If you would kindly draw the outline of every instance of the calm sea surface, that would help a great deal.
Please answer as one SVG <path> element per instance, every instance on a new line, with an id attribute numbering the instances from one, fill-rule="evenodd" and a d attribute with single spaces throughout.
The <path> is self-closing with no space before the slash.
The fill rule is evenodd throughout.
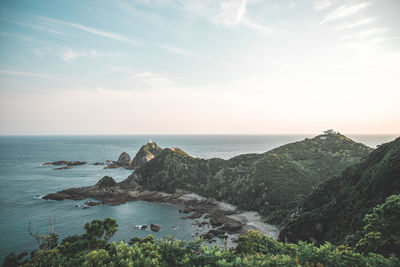
<path id="1" fill-rule="evenodd" d="M 26 230 L 28 222 L 32 222 L 35 230 L 39 232 L 47 232 L 49 219 L 55 220 L 55 232 L 62 238 L 69 235 L 83 233 L 83 224 L 95 218 L 111 217 L 117 219 L 120 226 L 113 240 L 129 240 L 134 236 L 145 236 L 151 233 L 156 237 L 171 235 L 180 239 L 193 239 L 192 234 L 199 229 L 192 225 L 193 221 L 180 219 L 181 215 L 178 211 L 179 207 L 167 204 L 151 203 L 140 201 L 132 202 L 117 206 L 99 206 L 88 209 L 77 208 L 76 205 L 82 205 L 85 201 L 66 200 L 61 202 L 42 200 L 40 196 L 71 187 L 78 187 L 92 185 L 105 175 L 111 176 L 118 181 L 125 179 L 132 171 L 121 169 L 112 169 L 106 170 L 101 166 L 90 165 L 93 163 L 110 159 L 116 160 L 121 152 L 125 151 L 133 157 L 139 148 L 149 140 L 155 141 L 162 147 L 179 147 L 191 155 L 206 158 L 220 157 L 226 159 L 244 153 L 261 153 L 290 142 L 298 141 L 311 136 L 301 135 L 254 135 L 250 136 L 230 135 L 186 135 L 136 136 L 6 136 L 0 137 L 0 262 L 11 252 L 21 252 L 35 247 L 34 241 L 28 234 Z M 59 160 L 78 161 L 87 161 L 88 165 L 78 166 L 65 170 L 52 170 L 53 166 L 41 166 L 42 163 Z M 393 140 L 395 136 L 365 136 L 348 136 L 371 147 Z M 154 223 L 161 225 L 162 229 L 159 233 L 139 230 L 133 226 Z M 179 229 L 173 230 L 173 225 Z"/>

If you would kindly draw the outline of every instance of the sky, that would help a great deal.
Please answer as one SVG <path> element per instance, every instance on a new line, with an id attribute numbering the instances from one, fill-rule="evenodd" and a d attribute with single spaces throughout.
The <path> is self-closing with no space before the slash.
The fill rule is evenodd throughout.
<path id="1" fill-rule="evenodd" d="M 88 0 L 84 1 L 60 0 L 0 0 L 0 134 L 278 134 L 301 134 L 318 133 L 331 128 L 347 134 L 400 134 L 400 15 L 400 0 L 156 0 Z"/>

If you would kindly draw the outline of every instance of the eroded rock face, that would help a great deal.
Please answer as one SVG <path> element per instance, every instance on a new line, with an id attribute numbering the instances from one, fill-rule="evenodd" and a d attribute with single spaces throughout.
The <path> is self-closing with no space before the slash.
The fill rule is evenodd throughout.
<path id="1" fill-rule="evenodd" d="M 131 163 L 131 159 L 128 153 L 124 152 L 122 152 L 117 161 L 117 164 L 121 166 L 121 167 L 128 168 L 129 168 L 129 167 Z"/>
<path id="2" fill-rule="evenodd" d="M 136 169 L 143 165 L 151 160 L 160 153 L 163 149 L 160 147 L 154 142 L 148 142 L 147 144 L 143 145 L 132 160 L 129 167 L 131 169 Z"/>

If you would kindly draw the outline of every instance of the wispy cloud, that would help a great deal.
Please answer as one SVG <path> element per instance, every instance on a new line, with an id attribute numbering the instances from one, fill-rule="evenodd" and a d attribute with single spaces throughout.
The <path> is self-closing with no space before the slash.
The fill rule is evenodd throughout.
<path id="1" fill-rule="evenodd" d="M 21 76 L 28 77 L 46 78 L 51 78 L 49 79 L 55 78 L 54 76 L 50 75 L 43 74 L 31 72 L 16 71 L 10 70 L 0 70 L 0 74 L 3 75 Z"/>
<path id="2" fill-rule="evenodd" d="M 61 35 L 67 35 L 66 33 L 56 30 L 46 26 L 38 25 L 31 23 L 26 23 L 22 22 L 7 18 L 2 17 L 1 20 L 21 26 L 30 28 L 35 30 L 44 31 L 52 34 Z"/>
<path id="3" fill-rule="evenodd" d="M 38 17 L 44 20 L 53 23 L 57 23 L 62 25 L 67 26 L 86 32 L 91 33 L 91 34 L 115 40 L 125 42 L 136 45 L 137 45 L 141 44 L 135 40 L 119 34 L 105 31 L 89 27 L 86 26 L 81 24 L 64 21 L 46 17 Z"/>
<path id="4" fill-rule="evenodd" d="M 352 29 L 360 26 L 367 25 L 371 24 L 377 21 L 379 19 L 375 18 L 364 18 L 366 19 L 361 19 L 357 21 L 348 24 L 342 25 L 337 27 L 337 29 Z"/>
<path id="5" fill-rule="evenodd" d="M 58 57 L 62 59 L 64 61 L 68 63 L 71 63 L 81 58 L 89 58 L 95 60 L 93 59 L 102 58 L 113 58 L 118 57 L 121 55 L 118 53 L 111 53 L 95 50 L 97 49 L 90 49 L 86 50 L 80 49 L 76 50 L 69 48 L 65 48 L 67 49 L 63 49 L 57 53 Z"/>
<path id="6" fill-rule="evenodd" d="M 259 34 L 264 35 L 268 35 L 274 32 L 272 28 L 262 24 L 258 22 L 246 15 L 246 11 L 249 0 L 235 0 L 231 1 L 224 1 L 220 2 L 220 7 L 219 5 L 220 10 L 217 15 L 210 19 L 215 22 L 229 27 L 233 27 L 238 25 L 242 25 Z"/>
<path id="7" fill-rule="evenodd" d="M 148 0 L 144 0 L 136 2 L 138 3 L 151 6 L 163 6 L 167 5 L 180 11 L 189 17 L 201 17 L 206 19 L 214 24 L 231 28 L 239 26 L 243 26 L 261 35 L 268 35 L 274 32 L 272 28 L 259 22 L 256 18 L 249 16 L 246 12 L 249 3 L 253 3 L 255 4 L 260 1 L 248 0 L 222 0 L 218 1 L 212 0 L 182 0 L 170 1 L 156 0 L 152 1 Z M 118 1 L 121 7 L 125 9 L 129 7 L 128 2 Z M 291 3 L 290 7 L 294 7 L 293 3 Z"/>
<path id="8" fill-rule="evenodd" d="M 320 23 L 320 25 L 322 25 L 328 22 L 337 20 L 351 16 L 356 14 L 362 10 L 368 7 L 373 3 L 371 2 L 359 2 L 361 3 L 353 4 L 349 4 L 343 5 L 339 7 L 325 17 Z"/>
<path id="9" fill-rule="evenodd" d="M 242 23 L 244 25 L 252 30 L 257 33 L 261 35 L 269 35 L 274 33 L 275 32 L 273 28 L 272 28 L 256 22 L 247 18 L 243 18 Z"/>
<path id="10" fill-rule="evenodd" d="M 113 72 L 121 73 L 122 74 L 126 74 L 126 77 L 122 83 L 126 89 L 137 89 L 154 88 L 158 88 L 167 87 L 173 84 L 171 77 L 169 75 L 161 73 L 156 73 L 149 71 L 136 71 L 132 68 L 124 66 L 111 65 L 106 68 Z"/>
<path id="11" fill-rule="evenodd" d="M 180 55 L 187 56 L 192 56 L 193 54 L 193 53 L 185 49 L 178 47 L 170 45 L 164 44 L 158 46 L 169 52 Z"/>

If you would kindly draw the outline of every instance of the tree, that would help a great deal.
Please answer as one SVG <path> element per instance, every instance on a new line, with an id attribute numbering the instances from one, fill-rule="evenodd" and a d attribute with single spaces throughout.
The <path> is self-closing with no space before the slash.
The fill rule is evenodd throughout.
<path id="1" fill-rule="evenodd" d="M 118 229 L 118 225 L 116 220 L 110 218 L 106 218 L 102 221 L 98 219 L 93 220 L 85 224 L 84 228 L 87 232 L 82 237 L 88 241 L 87 245 L 88 249 L 93 248 L 97 248 L 104 247 L 109 240 L 115 233 Z"/>
<path id="2" fill-rule="evenodd" d="M 40 250 L 47 250 L 55 248 L 58 244 L 58 237 L 54 232 L 54 228 L 55 220 L 51 221 L 51 219 L 49 219 L 49 228 L 47 232 L 42 234 L 37 232 L 33 232 L 33 226 L 31 222 L 28 223 L 27 231 L 36 241 Z"/>
<path id="3" fill-rule="evenodd" d="M 375 207 L 372 213 L 365 216 L 364 221 L 366 224 L 364 228 L 364 236 L 359 241 L 356 246 L 356 250 L 366 253 L 373 252 L 385 255 L 395 254 L 398 257 L 400 257 L 400 195 L 392 195 L 386 199 L 386 202 Z"/>

